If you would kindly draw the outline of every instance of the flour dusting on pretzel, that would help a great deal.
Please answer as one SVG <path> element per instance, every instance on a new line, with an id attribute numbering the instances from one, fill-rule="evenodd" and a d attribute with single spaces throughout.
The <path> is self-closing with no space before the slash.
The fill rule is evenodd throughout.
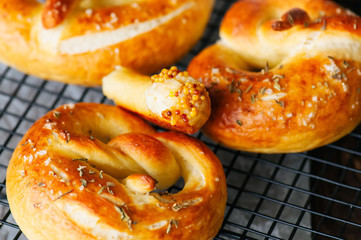
<path id="1" fill-rule="evenodd" d="M 221 163 L 211 150 L 198 140 L 180 133 L 168 132 L 157 133 L 142 120 L 117 107 L 91 103 L 82 103 L 61 106 L 42 117 L 27 132 L 15 150 L 7 171 L 7 194 L 12 214 L 22 230 L 29 240 L 109 239 L 211 239 L 217 234 L 223 219 L 227 195 L 225 178 Z M 184 188 L 176 193 L 169 193 L 164 191 L 174 184 L 182 176 L 184 180 Z"/>
<path id="2" fill-rule="evenodd" d="M 0 28 L 2 34 L 0 38 L 0 61 L 10 65 L 24 72 L 43 78 L 77 84 L 90 85 L 100 85 L 102 77 L 111 72 L 118 66 L 126 67 L 142 73 L 153 73 L 158 70 L 173 63 L 185 54 L 195 43 L 201 35 L 209 17 L 213 4 L 213 0 L 174 0 L 144 1 L 134 0 L 120 1 L 108 0 L 104 1 L 74 0 L 48 0 L 43 3 L 36 0 L 23 1 L 19 0 L 10 1 L 0 0 Z"/>
<path id="3" fill-rule="evenodd" d="M 212 104 L 212 115 L 203 129 L 205 133 L 218 142 L 235 149 L 268 153 L 304 151 L 327 144 L 340 138 L 353 130 L 361 120 L 360 106 L 361 96 L 361 19 L 348 10 L 341 7 L 331 1 L 320 0 L 310 1 L 302 0 L 292 1 L 270 0 L 244 0 L 234 4 L 226 14 L 220 28 L 220 41 L 206 49 L 193 59 L 188 68 L 190 75 L 201 79 L 210 93 Z"/>

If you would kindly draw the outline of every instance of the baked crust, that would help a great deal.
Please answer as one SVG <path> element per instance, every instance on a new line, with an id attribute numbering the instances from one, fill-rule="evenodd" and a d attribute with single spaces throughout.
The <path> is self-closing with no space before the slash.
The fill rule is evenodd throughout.
<path id="1" fill-rule="evenodd" d="M 191 76 L 202 79 L 209 91 L 212 104 L 212 111 L 210 119 L 203 128 L 204 132 L 214 140 L 231 148 L 254 152 L 271 153 L 300 152 L 315 148 L 332 142 L 351 132 L 359 123 L 361 119 L 360 109 L 361 67 L 361 19 L 332 2 L 323 0 L 311 1 L 246 0 L 235 3 L 226 14 L 220 29 L 221 40 L 203 51 L 190 62 L 188 69 Z"/>
<path id="2" fill-rule="evenodd" d="M 145 74 L 150 74 L 173 63 L 180 58 L 194 45 L 201 35 L 209 17 L 213 4 L 213 0 L 199 0 L 195 1 L 187 0 L 130 1 L 120 4 L 115 1 L 78 1 L 64 0 L 58 1 L 48 0 L 44 5 L 35 0 L 16 0 L 12 1 L 0 0 L 0 60 L 5 63 L 21 71 L 41 78 L 75 84 L 88 85 L 100 85 L 102 77 L 111 72 L 118 66 L 126 67 Z"/>
<path id="3" fill-rule="evenodd" d="M 12 214 L 22 230 L 29 240 L 58 239 L 66 240 L 77 239 L 210 239 L 216 235 L 222 223 L 227 194 L 225 178 L 220 161 L 201 141 L 188 136 L 171 132 L 156 133 L 152 128 L 140 119 L 117 107 L 90 103 L 61 106 L 42 117 L 32 126 L 18 145 L 10 162 L 7 172 L 7 194 Z M 153 191 L 156 186 L 159 190 L 170 187 L 182 176 L 186 186 L 180 191 L 173 194 L 162 194 Z"/>

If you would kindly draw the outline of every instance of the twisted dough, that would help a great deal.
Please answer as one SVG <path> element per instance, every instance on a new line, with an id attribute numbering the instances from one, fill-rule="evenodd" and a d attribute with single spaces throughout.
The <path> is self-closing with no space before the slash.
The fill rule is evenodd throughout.
<path id="1" fill-rule="evenodd" d="M 195 43 L 201 35 L 209 17 L 213 4 L 213 0 L 163 0 L 151 1 L 129 0 L 125 1 L 103 0 L 46 0 L 44 4 L 36 0 L 0 0 L 0 60 L 24 72 L 43 78 L 76 84 L 91 85 L 100 85 L 102 77 L 111 72 L 118 66 L 123 66 L 144 73 L 152 73 L 174 62 L 185 54 Z"/>
<path id="2" fill-rule="evenodd" d="M 191 76 L 202 79 L 209 91 L 212 102 L 212 113 L 210 119 L 203 128 L 204 132 L 217 141 L 232 148 L 249 151 L 269 153 L 305 151 L 332 142 L 351 132 L 360 121 L 361 53 L 361 19 L 330 1 L 318 0 L 312 1 L 302 0 L 294 1 L 272 0 L 244 0 L 234 4 L 226 14 L 220 28 L 220 41 L 201 52 L 191 63 L 188 69 Z"/>
<path id="3" fill-rule="evenodd" d="M 149 77 L 124 68 L 115 71 L 103 78 L 103 82 L 102 87 L 104 95 L 114 100 L 116 104 L 140 115 L 144 118 L 163 127 L 191 134 L 197 132 L 209 118 L 211 110 L 211 105 L 208 92 L 205 89 L 203 84 L 189 76 L 187 72 L 181 72 L 175 67 L 168 69 L 163 69 L 160 74 Z"/>
<path id="4" fill-rule="evenodd" d="M 201 142 L 188 136 L 171 132 L 156 133 L 152 128 L 141 120 L 117 107 L 90 103 L 63 105 L 50 112 L 36 122 L 26 134 L 16 149 L 10 162 L 7 174 L 7 194 L 12 214 L 22 230 L 30 240 L 57 239 L 61 240 L 88 239 L 209 239 L 215 236 L 221 225 L 226 201 L 226 185 L 221 163 L 213 153 Z M 163 194 L 152 192 L 155 188 L 160 189 L 168 188 L 176 182 L 181 175 L 186 183 L 180 192 L 173 194 Z"/>

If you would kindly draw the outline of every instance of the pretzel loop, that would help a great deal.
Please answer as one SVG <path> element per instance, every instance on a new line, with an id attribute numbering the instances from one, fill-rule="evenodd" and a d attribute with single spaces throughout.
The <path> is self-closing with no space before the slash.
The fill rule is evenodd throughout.
<path id="1" fill-rule="evenodd" d="M 169 132 L 155 133 L 152 128 L 137 118 L 118 108 L 86 103 L 74 105 L 64 105 L 46 115 L 35 123 L 22 140 L 12 158 L 7 175 L 8 196 L 13 215 L 21 228 L 29 239 L 106 239 L 125 239 L 129 238 L 144 239 L 209 239 L 216 234 L 222 221 L 226 198 L 226 186 L 221 164 L 214 154 L 203 144 L 197 140 L 181 134 Z M 183 190 L 172 194 L 163 191 L 173 185 L 181 176 L 184 180 Z M 55 228 L 48 222 L 59 222 Z M 38 219 L 34 225 L 32 219 Z"/>
<path id="2" fill-rule="evenodd" d="M 5 63 L 27 73 L 42 78 L 76 84 L 89 85 L 100 85 L 102 77 L 122 66 L 144 74 L 150 74 L 170 65 L 183 56 L 196 42 L 200 38 L 210 14 L 214 0 L 190 0 L 180 1 L 166 0 L 148 1 L 128 0 L 124 1 L 104 0 L 48 0 L 43 3 L 36 0 L 14 0 L 10 2 L 6 0 L 0 0 L 0 28 L 2 34 L 0 40 L 0 60 Z"/>
<path id="3" fill-rule="evenodd" d="M 188 70 L 191 76 L 202 79 L 209 91 L 212 102 L 212 115 L 202 130 L 213 139 L 229 147 L 248 151 L 272 153 L 304 151 L 327 144 L 340 138 L 353 130 L 361 120 L 360 108 L 361 68 L 361 19 L 357 16 L 330 1 L 318 0 L 312 2 L 301 0 L 295 1 L 266 0 L 262 1 L 246 0 L 235 3 L 226 14 L 220 29 L 220 41 L 201 52 L 190 64 Z"/>

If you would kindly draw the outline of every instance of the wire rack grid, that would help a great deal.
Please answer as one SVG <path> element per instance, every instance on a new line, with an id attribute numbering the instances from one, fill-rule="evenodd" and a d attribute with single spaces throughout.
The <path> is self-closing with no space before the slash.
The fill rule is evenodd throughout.
<path id="1" fill-rule="evenodd" d="M 337 142 L 316 150 L 305 153 L 291 154 L 266 155 L 235 151 L 218 145 L 199 132 L 194 136 L 207 144 L 221 160 L 227 179 L 228 199 L 222 227 L 215 239 L 359 239 L 361 232 L 361 130 L 357 128 L 354 132 Z M 37 119 L 53 108 L 66 103 L 87 102 L 98 102 L 108 104 L 114 104 L 104 96 L 100 88 L 89 88 L 47 81 L 21 73 L 10 67 L 0 64 L 0 240 L 14 240 L 19 239 L 26 240 L 26 236 L 21 231 L 12 217 L 6 197 L 6 170 L 13 151 L 16 145 L 27 130 Z M 215 42 L 218 38 L 218 28 L 224 14 L 234 1 L 225 1 L 217 0 L 208 25 L 202 38 L 188 55 L 176 64 L 180 69 L 184 70 L 192 58 L 205 47 Z M 357 3 L 350 0 L 342 2 L 357 12 L 361 11 Z"/>

